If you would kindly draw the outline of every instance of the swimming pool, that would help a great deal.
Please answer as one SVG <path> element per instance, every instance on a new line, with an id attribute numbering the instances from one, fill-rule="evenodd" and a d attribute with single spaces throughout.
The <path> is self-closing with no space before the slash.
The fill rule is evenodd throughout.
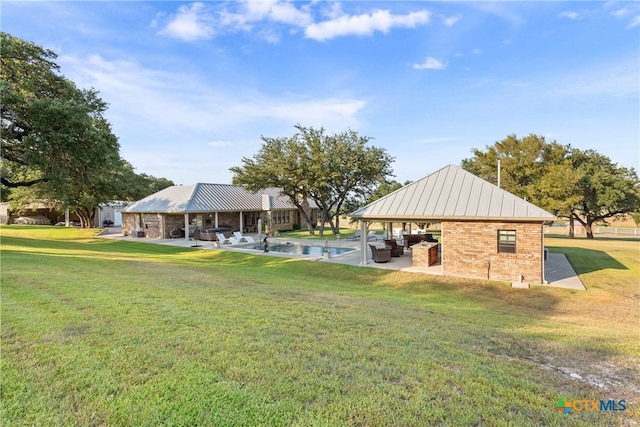
<path id="1" fill-rule="evenodd" d="M 330 257 L 355 250 L 353 248 L 343 247 L 328 247 L 294 243 L 269 243 L 269 251 L 297 255 L 304 255 L 323 256 L 325 249 L 329 251 Z M 245 248 L 259 250 L 263 251 L 265 246 L 261 243 L 257 243 L 252 245 L 244 246 Z"/>

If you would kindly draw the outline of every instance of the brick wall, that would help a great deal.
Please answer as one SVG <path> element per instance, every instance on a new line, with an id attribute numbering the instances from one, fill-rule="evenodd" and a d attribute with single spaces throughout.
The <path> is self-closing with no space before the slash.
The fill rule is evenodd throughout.
<path id="1" fill-rule="evenodd" d="M 524 276 L 523 283 L 540 284 L 543 280 L 543 248 L 542 225 L 538 223 L 471 222 L 443 222 L 442 227 L 442 262 L 443 274 L 447 275 L 495 280 L 511 282 L 518 282 L 519 274 Z M 498 253 L 497 236 L 499 230 L 516 230 L 516 253 Z"/>

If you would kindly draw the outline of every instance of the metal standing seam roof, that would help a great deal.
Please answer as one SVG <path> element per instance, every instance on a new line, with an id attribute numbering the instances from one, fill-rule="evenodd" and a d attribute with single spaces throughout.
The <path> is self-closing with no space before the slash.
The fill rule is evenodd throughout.
<path id="1" fill-rule="evenodd" d="M 218 212 L 262 211 L 262 194 L 272 195 L 272 210 L 289 210 L 295 208 L 287 196 L 281 196 L 279 188 L 271 188 L 255 193 L 249 192 L 240 187 L 227 184 L 218 184 L 198 183 L 193 185 L 177 186 L 171 186 L 133 203 L 121 211 L 125 213 L 185 213 Z M 311 208 L 316 207 L 314 203 L 310 201 Z"/>
<path id="2" fill-rule="evenodd" d="M 419 180 L 405 186 L 353 212 L 351 216 L 358 219 L 371 220 L 494 220 L 529 222 L 534 221 L 552 221 L 556 219 L 554 215 L 511 193 L 496 186 L 454 165 L 449 165 Z"/>

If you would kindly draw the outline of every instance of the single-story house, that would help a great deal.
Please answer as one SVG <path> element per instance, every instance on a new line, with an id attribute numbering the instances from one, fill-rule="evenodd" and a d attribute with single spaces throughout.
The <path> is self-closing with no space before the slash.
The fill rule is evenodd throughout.
<path id="1" fill-rule="evenodd" d="M 303 222 L 300 213 L 287 196 L 280 195 L 280 189 L 272 188 L 259 192 L 249 192 L 240 187 L 226 184 L 216 184 L 198 183 L 190 185 L 171 186 L 131 204 L 121 210 L 123 234 L 158 239 L 184 237 L 188 239 L 195 229 L 224 228 L 245 232 L 257 232 L 258 221 L 265 223 L 269 211 L 270 230 L 289 230 L 306 226 Z M 302 203 L 313 225 L 317 220 L 317 207 L 312 201 Z"/>
<path id="2" fill-rule="evenodd" d="M 366 235 L 367 224 L 377 222 L 387 223 L 390 231 L 392 223 L 439 223 L 441 232 L 439 245 L 441 269 L 443 275 L 535 284 L 544 283 L 544 242 L 543 225 L 557 219 L 554 215 L 454 165 L 449 165 L 353 212 L 351 216 L 361 221 L 361 234 Z M 361 264 L 367 264 L 369 252 L 366 239 L 362 239 L 362 254 Z"/>

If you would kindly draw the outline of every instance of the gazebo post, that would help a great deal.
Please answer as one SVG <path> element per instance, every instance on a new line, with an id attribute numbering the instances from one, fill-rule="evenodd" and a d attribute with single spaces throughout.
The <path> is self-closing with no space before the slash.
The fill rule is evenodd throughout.
<path id="1" fill-rule="evenodd" d="M 361 261 L 360 265 L 362 266 L 366 266 L 367 264 L 367 230 L 366 221 L 361 220 L 360 222 L 361 226 L 360 229 L 361 251 Z"/>

